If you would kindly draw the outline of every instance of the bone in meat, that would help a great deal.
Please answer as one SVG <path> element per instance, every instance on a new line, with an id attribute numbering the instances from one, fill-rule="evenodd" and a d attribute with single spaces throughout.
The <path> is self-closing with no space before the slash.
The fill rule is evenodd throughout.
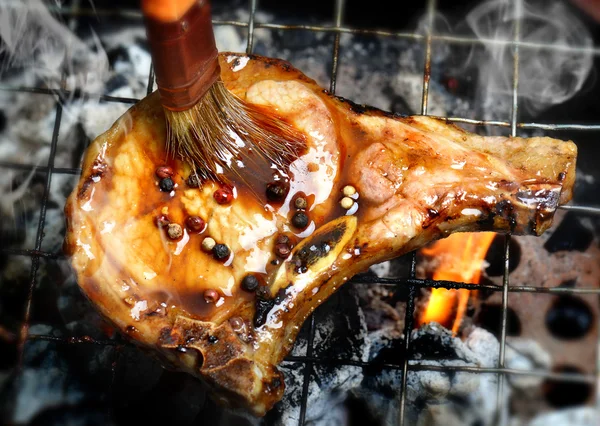
<path id="1" fill-rule="evenodd" d="M 130 109 L 113 127 L 94 141 L 85 154 L 82 177 L 66 204 L 68 226 L 65 244 L 82 289 L 99 311 L 133 341 L 156 352 L 167 366 L 189 372 L 208 383 L 216 400 L 263 416 L 284 393 L 283 377 L 276 367 L 290 350 L 303 321 L 317 306 L 355 274 L 366 270 L 369 266 L 400 255 L 454 232 L 487 230 L 538 235 L 550 226 L 555 208 L 570 199 L 575 175 L 576 145 L 546 137 L 530 138 L 481 137 L 436 119 L 421 116 L 401 117 L 357 105 L 331 95 L 284 61 L 224 52 L 220 57 L 223 81 L 233 93 L 284 117 L 306 136 L 306 151 L 285 170 L 271 170 L 280 201 L 265 197 L 265 186 L 222 188 L 214 182 L 202 182 L 199 188 L 189 179 L 192 171 L 186 163 L 166 157 L 164 116 L 156 92 Z M 171 182 L 161 182 L 156 169 L 162 165 L 172 172 Z M 343 188 L 349 184 L 357 191 L 341 206 Z M 185 226 L 191 215 L 197 226 Z"/>

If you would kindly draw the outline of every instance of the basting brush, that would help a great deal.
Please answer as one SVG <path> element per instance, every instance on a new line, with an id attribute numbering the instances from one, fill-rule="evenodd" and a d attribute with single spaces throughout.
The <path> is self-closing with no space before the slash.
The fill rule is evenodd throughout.
<path id="1" fill-rule="evenodd" d="M 228 184 L 230 175 L 246 181 L 247 174 L 259 171 L 285 168 L 298 154 L 304 145 L 303 136 L 288 123 L 275 114 L 260 107 L 244 101 L 228 91 L 220 77 L 220 67 L 211 17 L 209 0 L 142 0 L 141 4 L 158 88 L 167 121 L 167 153 L 178 157 L 192 166 L 202 179 L 211 179 Z"/>

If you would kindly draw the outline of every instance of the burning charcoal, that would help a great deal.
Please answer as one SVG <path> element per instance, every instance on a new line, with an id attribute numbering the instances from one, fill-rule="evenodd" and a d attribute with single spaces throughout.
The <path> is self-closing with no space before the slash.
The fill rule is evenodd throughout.
<path id="1" fill-rule="evenodd" d="M 565 215 L 563 220 L 543 246 L 548 252 L 553 253 L 560 251 L 576 250 L 582 252 L 587 250 L 593 239 L 593 234 L 590 229 L 583 225 L 578 216 L 570 212 Z"/>

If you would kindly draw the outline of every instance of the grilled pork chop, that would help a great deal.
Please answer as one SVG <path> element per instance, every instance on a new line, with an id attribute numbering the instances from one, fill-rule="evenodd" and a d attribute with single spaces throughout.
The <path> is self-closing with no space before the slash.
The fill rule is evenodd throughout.
<path id="1" fill-rule="evenodd" d="M 138 103 L 92 143 L 85 154 L 82 178 L 65 206 L 68 226 L 64 249 L 70 254 L 80 287 L 100 312 L 128 337 L 159 355 L 167 366 L 183 370 L 203 379 L 213 390 L 216 401 L 263 415 L 283 396 L 284 380 L 276 365 L 287 355 L 304 320 L 318 305 L 354 275 L 374 264 L 401 255 L 454 232 L 491 230 L 519 234 L 540 234 L 550 226 L 556 207 L 570 200 L 575 175 L 576 145 L 546 137 L 530 138 L 481 137 L 439 120 L 421 116 L 401 117 L 359 106 L 330 94 L 284 61 L 224 52 L 220 57 L 223 81 L 231 92 L 286 119 L 305 136 L 306 148 L 287 170 L 250 170 L 248 176 L 269 174 L 273 181 L 267 185 L 259 179 L 250 185 L 225 186 L 209 181 L 200 182 L 188 165 L 165 154 L 165 118 L 156 92 Z"/>

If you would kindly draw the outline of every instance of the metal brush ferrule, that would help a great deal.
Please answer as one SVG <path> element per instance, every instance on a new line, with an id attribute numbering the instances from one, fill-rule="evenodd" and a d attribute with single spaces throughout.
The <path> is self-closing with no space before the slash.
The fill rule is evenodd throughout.
<path id="1" fill-rule="evenodd" d="M 162 98 L 162 103 L 165 108 L 174 111 L 183 111 L 191 108 L 199 101 L 218 78 L 220 74 L 220 69 L 217 56 L 218 54 L 211 20 L 210 5 L 207 0 L 194 1 L 189 9 L 181 17 L 170 20 L 164 12 L 162 16 L 152 13 L 142 4 L 147 35 L 150 47 L 158 88 Z M 162 1 L 161 6 L 165 10 L 169 10 L 169 1 Z"/>

